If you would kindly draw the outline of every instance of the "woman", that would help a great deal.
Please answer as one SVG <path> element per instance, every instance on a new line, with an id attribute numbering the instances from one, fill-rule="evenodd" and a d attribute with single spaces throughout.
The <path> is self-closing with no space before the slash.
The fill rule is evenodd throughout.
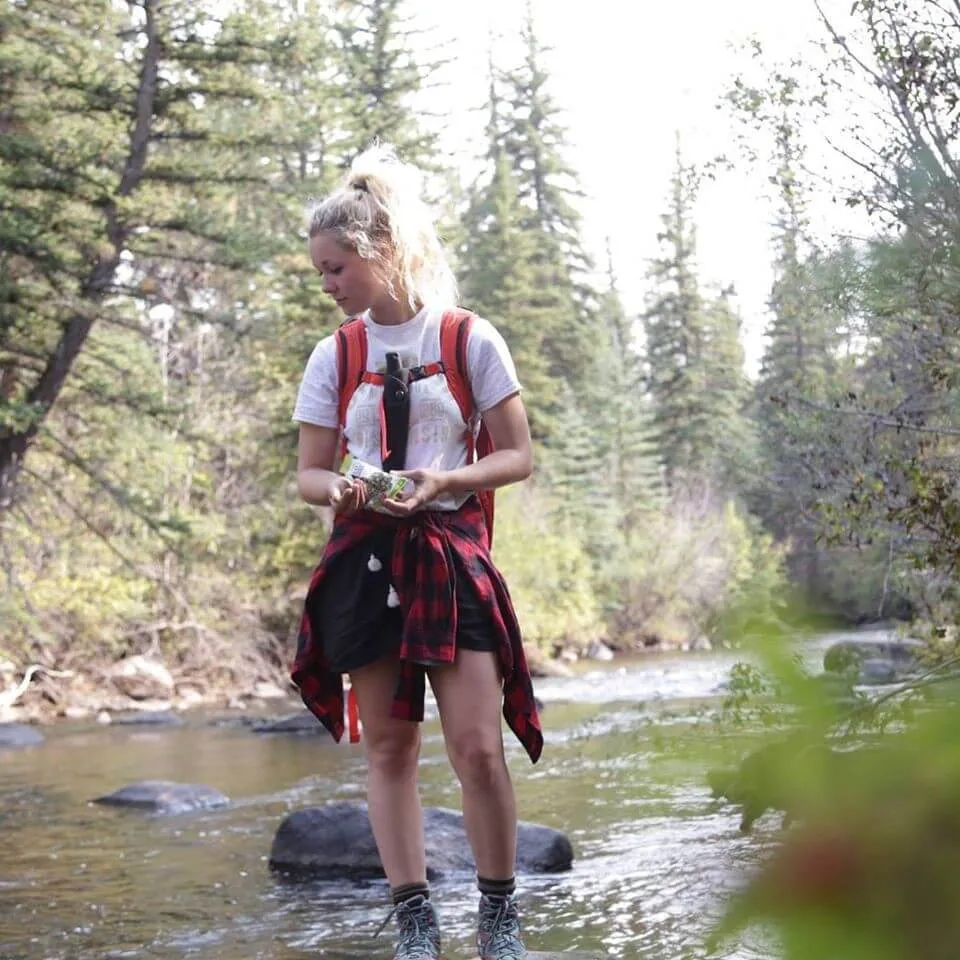
<path id="1" fill-rule="evenodd" d="M 338 740 L 344 731 L 342 674 L 349 673 L 362 725 L 368 769 L 368 814 L 391 891 L 399 932 L 395 960 L 433 960 L 440 957 L 440 933 L 426 878 L 423 830 L 417 775 L 425 677 L 436 696 L 448 756 L 461 785 L 464 820 L 476 863 L 480 895 L 477 944 L 481 960 L 520 960 L 525 957 L 515 896 L 516 803 L 503 749 L 501 711 L 535 763 L 543 745 L 529 673 L 507 588 L 491 560 L 485 514 L 477 494 L 528 478 L 532 469 L 531 440 L 515 368 L 505 342 L 489 322 L 473 316 L 464 356 L 474 411 L 467 421 L 452 394 L 452 373 L 441 364 L 440 327 L 456 300 L 455 282 L 420 194 L 419 176 L 388 148 L 376 147 L 356 159 L 342 185 L 312 211 L 308 250 L 326 291 L 352 320 L 350 343 L 363 342 L 368 373 L 361 381 L 342 388 L 344 339 L 331 336 L 319 341 L 306 366 L 293 419 L 300 424 L 298 490 L 307 503 L 332 507 L 335 527 L 308 590 L 293 676 L 310 708 Z M 404 438 L 401 471 L 413 484 L 412 492 L 368 506 L 366 486 L 334 471 L 340 449 L 373 466 L 397 467 L 397 417 Z M 383 374 L 389 354 L 401 380 L 401 407 L 391 415 L 383 400 Z M 495 450 L 476 462 L 471 457 L 480 415 Z"/>

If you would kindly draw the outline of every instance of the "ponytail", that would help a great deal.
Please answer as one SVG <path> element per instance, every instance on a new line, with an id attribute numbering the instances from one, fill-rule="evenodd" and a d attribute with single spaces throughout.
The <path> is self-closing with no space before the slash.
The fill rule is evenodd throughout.
<path id="1" fill-rule="evenodd" d="M 341 245 L 376 263 L 381 270 L 393 296 L 398 300 L 404 297 L 413 310 L 429 302 L 453 306 L 458 302 L 456 282 L 427 207 L 423 200 L 421 175 L 414 167 L 400 161 L 392 147 L 377 143 L 356 158 L 340 185 L 310 212 L 309 237 L 330 232 Z"/>

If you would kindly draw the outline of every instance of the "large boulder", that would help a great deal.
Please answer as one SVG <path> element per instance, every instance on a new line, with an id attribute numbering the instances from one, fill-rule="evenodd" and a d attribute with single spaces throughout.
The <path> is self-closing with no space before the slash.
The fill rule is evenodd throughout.
<path id="1" fill-rule="evenodd" d="M 919 641 L 907 639 L 892 639 L 882 636 L 876 639 L 864 638 L 843 640 L 830 646 L 824 654 L 824 669 L 829 672 L 850 675 L 858 684 L 875 685 L 898 682 L 917 670 L 920 656 L 924 648 Z"/>
<path id="2" fill-rule="evenodd" d="M 122 694 L 134 700 L 160 700 L 169 699 L 175 691 L 175 682 L 171 673 L 162 663 L 137 655 L 121 660 L 110 668 L 108 675 L 114 687 Z"/>
<path id="3" fill-rule="evenodd" d="M 93 799 L 94 803 L 140 809 L 162 814 L 174 814 L 218 808 L 229 804 L 229 798 L 214 788 L 204 785 L 179 783 L 167 781 L 142 781 L 121 788 L 109 794 Z"/>
<path id="4" fill-rule="evenodd" d="M 5 749 L 20 748 L 38 745 L 44 743 L 44 737 L 39 731 L 28 725 L 9 723 L 1 723 L 0 728 L 0 750 Z"/>
<path id="5" fill-rule="evenodd" d="M 370 825 L 365 803 L 338 802 L 321 807 L 304 809 L 288 815 L 279 827 L 272 846 L 269 862 L 272 868 L 286 874 L 332 880 L 362 880 L 383 878 L 384 874 Z M 448 874 L 473 871 L 475 867 L 461 814 L 453 810 L 432 807 L 424 809 L 424 818 L 428 877 L 432 880 Z M 533 873 L 555 873 L 570 870 L 574 853 L 569 839 L 561 832 L 541 825 L 521 823 L 518 830 L 517 870 Z"/>

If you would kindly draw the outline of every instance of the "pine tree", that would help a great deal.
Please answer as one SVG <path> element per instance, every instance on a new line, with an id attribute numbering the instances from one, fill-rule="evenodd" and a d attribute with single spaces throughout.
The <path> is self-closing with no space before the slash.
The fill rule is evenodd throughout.
<path id="1" fill-rule="evenodd" d="M 805 557 L 805 577 L 812 587 L 816 564 L 813 529 L 807 515 L 815 497 L 804 452 L 820 444 L 815 434 L 819 427 L 802 406 L 805 401 L 824 401 L 836 372 L 836 347 L 840 344 L 836 312 L 828 307 L 818 288 L 818 256 L 808 243 L 804 191 L 798 177 L 803 155 L 790 112 L 783 111 L 777 130 L 777 169 L 775 178 L 781 198 L 775 236 L 777 251 L 770 301 L 771 315 L 757 389 L 757 413 L 765 480 L 755 499 L 755 508 L 779 537 L 792 536 Z"/>
<path id="2" fill-rule="evenodd" d="M 5 86 L 4 125 L 8 133 L 0 141 L 0 185 L 7 212 L 0 226 L 3 287 L 16 292 L 4 302 L 0 333 L 3 367 L 12 372 L 0 403 L 0 513 L 9 504 L 20 467 L 69 381 L 96 325 L 137 330 L 137 311 L 174 297 L 193 319 L 204 312 L 198 295 L 208 266 L 217 262 L 233 269 L 250 263 L 259 253 L 256 235 L 231 224 L 231 201 L 240 187 L 260 180 L 250 148 L 256 141 L 254 93 L 240 71 L 225 82 L 228 65 L 255 63 L 271 55 L 263 46 L 219 35 L 216 20 L 192 3 L 149 0 L 129 9 L 101 0 L 85 6 L 56 9 L 48 4 L 7 6 L 0 44 L 0 70 Z M 247 122 L 227 133 L 210 123 L 216 112 L 205 108 L 227 99 L 246 104 Z M 136 395 L 124 395 L 121 377 L 121 388 L 101 401 L 138 406 Z M 149 273 L 169 281 L 162 291 Z"/>
<path id="3" fill-rule="evenodd" d="M 462 256 L 463 266 L 461 282 L 465 303 L 497 326 L 508 343 L 522 381 L 533 435 L 540 442 L 552 435 L 558 383 L 550 374 L 545 349 L 545 336 L 551 325 L 549 316 L 542 305 L 535 238 L 522 224 L 522 213 L 516 198 L 516 184 L 506 154 L 497 159 L 493 177 L 487 188 L 474 196 L 466 216 L 466 238 Z"/>
<path id="4" fill-rule="evenodd" d="M 646 361 L 649 388 L 654 408 L 654 423 L 669 485 L 672 491 L 687 482 L 701 480 L 713 466 L 713 424 L 705 396 L 708 323 L 698 281 L 696 257 L 696 228 L 693 218 L 697 187 L 695 170 L 684 164 L 678 141 L 675 171 L 671 183 L 668 211 L 662 217 L 663 229 L 659 236 L 663 252 L 653 265 L 654 296 L 645 314 Z"/>
<path id="5" fill-rule="evenodd" d="M 425 60 L 416 51 L 416 35 L 405 12 L 408 0 L 338 0 L 334 22 L 337 39 L 336 78 L 342 89 L 340 127 L 346 136 L 342 148 L 348 160 L 377 140 L 393 144 L 406 161 L 425 167 L 435 166 L 433 155 L 435 137 L 427 132 L 415 116 L 414 99 L 440 63 Z"/>
<path id="6" fill-rule="evenodd" d="M 662 464 L 657 451 L 649 396 L 646 390 L 642 361 L 637 349 L 631 323 L 624 310 L 608 246 L 608 286 L 600 301 L 599 318 L 600 341 L 594 355 L 594 365 L 588 377 L 588 407 L 595 434 L 595 457 L 609 479 L 611 497 L 616 507 L 625 544 L 628 548 L 642 525 L 643 518 L 661 505 L 664 493 Z"/>
<path id="7" fill-rule="evenodd" d="M 757 444 L 754 426 L 749 416 L 751 386 L 745 372 L 745 353 L 741 333 L 741 320 L 729 300 L 730 291 L 722 291 L 704 303 L 707 320 L 708 337 L 705 360 L 706 372 L 704 387 L 704 401 L 713 416 L 714 477 L 717 488 L 725 494 L 742 494 L 756 475 Z"/>
<path id="8" fill-rule="evenodd" d="M 543 443 L 553 435 L 560 381 L 551 372 L 546 346 L 556 322 L 550 299 L 543 294 L 548 282 L 541 265 L 538 231 L 528 224 L 528 209 L 522 204 L 510 157 L 503 145 L 501 111 L 502 107 L 491 66 L 486 160 L 491 172 L 487 181 L 479 180 L 469 193 L 468 207 L 463 218 L 463 243 L 458 255 L 461 262 L 461 287 L 466 305 L 493 322 L 507 340 L 525 388 L 525 398 L 534 439 Z"/>
<path id="9" fill-rule="evenodd" d="M 654 297 L 645 315 L 647 377 L 654 408 L 654 423 L 671 493 L 690 485 L 709 485 L 725 495 L 730 495 L 745 471 L 741 462 L 748 437 L 745 406 L 747 391 L 739 323 L 724 294 L 710 298 L 701 290 L 697 264 L 696 225 L 692 217 L 697 195 L 698 171 L 684 163 L 678 138 L 675 170 L 671 183 L 669 204 L 660 238 L 664 254 L 653 264 Z"/>
<path id="10" fill-rule="evenodd" d="M 566 135 L 559 109 L 548 92 L 549 76 L 542 62 L 547 51 L 540 45 L 529 2 L 521 32 L 525 50 L 523 63 L 501 74 L 505 105 L 499 134 L 517 179 L 519 196 L 526 213 L 522 225 L 537 236 L 536 261 L 541 279 L 540 306 L 551 318 L 551 330 L 545 344 L 553 376 L 567 380 L 578 390 L 590 364 L 596 306 L 593 292 L 585 278 L 593 266 L 582 244 L 580 217 L 575 205 L 581 194 L 576 175 L 563 158 Z"/>

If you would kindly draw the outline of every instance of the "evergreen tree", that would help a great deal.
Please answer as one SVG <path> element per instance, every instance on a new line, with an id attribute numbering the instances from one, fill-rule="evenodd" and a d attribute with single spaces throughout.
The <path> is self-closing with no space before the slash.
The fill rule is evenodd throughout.
<path id="1" fill-rule="evenodd" d="M 631 322 L 625 312 L 618 288 L 610 252 L 608 247 L 608 286 L 600 302 L 600 340 L 594 356 L 594 366 L 589 375 L 588 406 L 595 433 L 594 455 L 609 480 L 612 499 L 615 504 L 625 544 L 628 548 L 642 526 L 643 517 L 661 506 L 663 498 L 663 468 L 657 451 L 649 396 L 647 392 L 641 358 L 637 350 Z"/>
<path id="2" fill-rule="evenodd" d="M 777 253 L 770 302 L 771 315 L 757 389 L 757 415 L 762 454 L 766 468 L 755 507 L 777 536 L 794 538 L 796 558 L 805 571 L 802 575 L 813 588 L 817 565 L 816 531 L 809 515 L 815 497 L 808 463 L 810 451 L 821 444 L 817 434 L 821 424 L 802 407 L 803 402 L 824 402 L 836 373 L 837 315 L 819 289 L 822 274 L 817 253 L 808 246 L 804 192 L 798 176 L 803 157 L 791 112 L 785 108 L 781 113 L 776 142 L 777 158 L 776 182 L 781 196 L 775 238 Z"/>
<path id="3" fill-rule="evenodd" d="M 645 315 L 647 375 L 654 411 L 654 423 L 670 489 L 674 492 L 689 484 L 708 484 L 726 494 L 731 494 L 743 472 L 741 461 L 748 431 L 745 419 L 746 383 L 738 321 L 724 294 L 711 299 L 702 292 L 697 270 L 696 225 L 692 217 L 697 195 L 698 172 L 684 163 L 678 139 L 675 171 L 671 183 L 669 204 L 660 238 L 664 254 L 653 263 L 654 298 Z"/>
<path id="4" fill-rule="evenodd" d="M 536 237 L 522 225 L 523 213 L 517 201 L 516 184 L 506 153 L 501 153 L 495 160 L 494 174 L 489 184 L 473 196 L 465 218 L 466 227 L 461 282 L 465 304 L 495 324 L 507 340 L 525 388 L 525 397 L 534 439 L 544 441 L 552 435 L 559 382 L 550 374 L 544 341 L 551 327 L 549 308 L 544 307 L 540 291 L 542 276 L 536 258 Z"/>
<path id="5" fill-rule="evenodd" d="M 0 224 L 0 288 L 11 292 L 4 298 L 0 338 L 3 368 L 12 372 L 0 403 L 0 514 L 9 503 L 24 458 L 59 399 L 96 324 L 137 328 L 137 311 L 172 295 L 195 317 L 202 309 L 196 295 L 211 262 L 238 268 L 256 256 L 255 238 L 230 224 L 230 199 L 240 185 L 259 180 L 249 148 L 256 139 L 253 106 L 248 99 L 248 123 L 227 133 L 210 124 L 214 113 L 199 106 L 252 95 L 249 85 L 233 79 L 228 87 L 212 64 L 253 63 L 269 54 L 257 44 L 219 36 L 212 18 L 188 2 L 159 3 L 150 0 L 129 9 L 101 0 L 83 7 L 60 10 L 44 4 L 7 6 L 0 44 L 0 71 L 5 87 L 4 125 L 8 133 L 0 141 L 0 184 L 6 212 Z M 146 282 L 149 262 L 173 281 L 172 289 L 159 291 L 156 282 Z M 122 386 L 103 401 L 137 406 L 136 396 L 124 395 Z"/>
<path id="6" fill-rule="evenodd" d="M 339 0 L 336 6 L 335 25 L 337 54 L 334 65 L 336 81 L 342 86 L 340 128 L 345 136 L 342 147 L 348 160 L 378 139 L 393 144 L 403 159 L 421 166 L 434 166 L 433 150 L 435 139 L 416 118 L 413 100 L 440 63 L 425 60 L 416 51 L 416 34 L 405 11 L 407 0 Z"/>
<path id="7" fill-rule="evenodd" d="M 669 487 L 673 490 L 688 482 L 701 480 L 713 466 L 714 426 L 706 398 L 708 330 L 709 324 L 699 286 L 696 258 L 696 228 L 693 218 L 697 189 L 696 171 L 684 164 L 678 140 L 675 171 L 671 181 L 668 211 L 662 217 L 663 228 L 659 236 L 663 252 L 654 262 L 652 273 L 656 291 L 645 315 L 646 362 L 649 389 L 653 402 L 655 427 Z"/>
<path id="8" fill-rule="evenodd" d="M 582 245 L 580 217 L 574 204 L 581 195 L 576 176 L 562 156 L 567 134 L 559 116 L 560 111 L 548 92 L 549 78 L 542 59 L 547 51 L 540 45 L 529 2 L 521 32 L 525 51 L 523 63 L 501 75 L 505 104 L 499 134 L 517 179 L 519 197 L 526 212 L 522 225 L 537 237 L 536 262 L 541 280 L 540 307 L 552 320 L 545 344 L 553 376 L 568 380 L 578 391 L 589 366 L 596 316 L 595 297 L 585 278 L 592 265 Z"/>

